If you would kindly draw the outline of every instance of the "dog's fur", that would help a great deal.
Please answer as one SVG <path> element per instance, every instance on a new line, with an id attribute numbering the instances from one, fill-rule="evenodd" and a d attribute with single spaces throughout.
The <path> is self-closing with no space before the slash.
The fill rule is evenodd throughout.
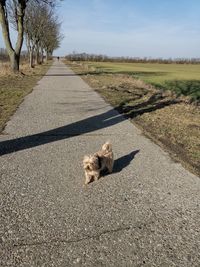
<path id="1" fill-rule="evenodd" d="M 113 158 L 112 145 L 108 142 L 106 142 L 102 147 L 102 149 L 94 154 L 94 155 L 85 156 L 83 160 L 83 166 L 85 173 L 85 184 L 87 184 L 93 181 L 93 180 L 97 181 L 100 177 L 100 172 L 105 169 L 106 169 L 111 173 L 113 169 L 113 165 L 114 161 Z"/>

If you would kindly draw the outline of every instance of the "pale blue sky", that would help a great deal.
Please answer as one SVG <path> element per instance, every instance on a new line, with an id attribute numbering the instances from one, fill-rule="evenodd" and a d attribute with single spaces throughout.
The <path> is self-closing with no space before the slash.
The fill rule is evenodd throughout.
<path id="1" fill-rule="evenodd" d="M 57 12 L 62 22 L 62 32 L 65 37 L 60 48 L 54 53 L 60 55 L 65 55 L 73 51 L 82 52 L 104 54 L 112 56 L 137 56 L 141 57 L 145 56 L 158 57 L 200 57 L 200 0 L 65 0 L 57 10 Z M 0 36 L 0 47 L 2 47 L 2 39 Z"/>

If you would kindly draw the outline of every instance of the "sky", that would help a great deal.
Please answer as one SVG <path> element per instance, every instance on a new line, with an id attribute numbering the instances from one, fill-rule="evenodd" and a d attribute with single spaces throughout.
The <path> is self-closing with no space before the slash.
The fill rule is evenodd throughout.
<path id="1" fill-rule="evenodd" d="M 166 58 L 173 57 L 200 57 L 200 0 L 64 0 L 57 9 L 57 13 L 62 25 L 61 30 L 64 38 L 59 49 L 56 50 L 54 54 L 59 56 L 63 56 L 73 52 L 82 53 L 82 52 L 98 54 L 102 54 L 111 56 L 148 57 L 161 57 Z M 2 36 L 0 36 L 0 47 L 3 47 Z"/>

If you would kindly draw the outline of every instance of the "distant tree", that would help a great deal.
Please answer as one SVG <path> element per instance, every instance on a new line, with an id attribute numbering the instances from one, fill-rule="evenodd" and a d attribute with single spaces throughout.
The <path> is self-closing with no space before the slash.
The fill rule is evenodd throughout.
<path id="1" fill-rule="evenodd" d="M 151 58 L 143 57 L 145 58 L 135 57 L 111 57 L 103 55 L 99 55 L 83 53 L 77 53 L 73 52 L 73 53 L 66 56 L 66 59 L 72 61 L 82 61 L 107 62 L 119 62 L 138 63 L 151 63 L 170 64 L 174 63 L 177 64 L 200 64 L 200 58 L 170 58 L 166 59 L 160 58 Z"/>
<path id="2" fill-rule="evenodd" d="M 54 50 L 58 48 L 60 45 L 60 43 L 63 38 L 63 37 L 60 33 L 60 23 L 59 23 L 57 18 L 56 17 L 52 17 L 48 22 L 47 26 L 45 30 L 45 34 L 42 37 L 41 42 L 43 46 L 46 53 L 46 60 L 48 60 L 49 56 L 52 56 Z"/>
<path id="3" fill-rule="evenodd" d="M 43 61 L 43 57 L 44 49 L 46 52 L 46 57 L 48 60 L 48 55 L 53 53 L 54 49 L 56 49 L 59 45 L 60 41 L 62 37 L 60 33 L 60 24 L 56 16 L 53 8 L 42 3 L 32 3 L 30 6 L 30 3 L 27 7 L 24 23 L 25 33 L 27 46 L 29 54 L 30 62 L 30 66 L 33 67 L 33 54 L 35 54 L 35 61 L 37 65 Z"/>
<path id="4" fill-rule="evenodd" d="M 18 72 L 19 70 L 20 55 L 23 42 L 24 32 L 24 23 L 25 11 L 27 7 L 27 3 L 29 2 L 33 3 L 34 2 L 42 2 L 47 4 L 53 6 L 55 5 L 57 1 L 55 0 L 0 0 L 0 22 L 2 29 L 3 36 L 6 48 L 7 51 L 9 56 L 11 65 L 11 69 L 15 72 Z M 17 36 L 17 41 L 15 47 L 12 44 L 10 36 L 10 24 L 9 22 L 13 23 L 15 26 L 18 33 Z"/>
<path id="5" fill-rule="evenodd" d="M 24 21 L 24 26 L 26 41 L 26 43 L 29 55 L 30 63 L 30 67 L 33 67 L 33 56 L 35 52 L 36 64 L 39 64 L 39 53 L 42 36 L 45 32 L 45 28 L 47 27 L 47 22 L 49 14 L 52 13 L 49 8 L 49 7 L 43 4 L 36 3 L 32 3 L 27 6 L 26 13 Z"/>

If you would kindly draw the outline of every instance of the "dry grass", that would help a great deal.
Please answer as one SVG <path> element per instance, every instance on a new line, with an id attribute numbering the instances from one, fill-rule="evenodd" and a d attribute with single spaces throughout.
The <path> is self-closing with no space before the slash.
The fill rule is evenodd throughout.
<path id="1" fill-rule="evenodd" d="M 1 62 L 0 60 L 0 77 L 11 76 L 13 76 L 13 74 L 10 68 L 10 66 L 9 62 Z M 33 69 L 32 70 L 29 68 L 29 64 L 25 61 L 23 61 L 20 65 L 20 72 L 25 73 L 31 73 Z"/>
<path id="2" fill-rule="evenodd" d="M 174 158 L 180 161 L 191 170 L 200 175 L 200 123 L 200 107 L 189 103 L 189 99 L 186 97 L 178 97 L 171 91 L 162 91 L 157 89 L 141 80 L 135 79 L 132 76 L 125 74 L 96 73 L 96 70 L 92 71 L 90 67 L 88 72 L 84 64 L 77 65 L 73 64 L 71 66 L 76 73 L 82 73 L 82 77 L 86 82 L 103 96 L 105 100 L 112 104 L 117 110 L 129 118 L 141 128 L 146 135 L 147 135 L 170 152 Z"/>
<path id="3" fill-rule="evenodd" d="M 98 74 L 125 74 L 137 79 L 143 80 L 144 82 L 152 85 L 157 88 L 164 90 L 170 90 L 180 96 L 181 95 L 188 96 L 192 102 L 200 102 L 200 80 L 199 78 L 200 64 L 192 65 L 194 64 L 170 64 L 148 63 L 133 63 L 99 62 L 85 62 L 80 64 L 87 71 L 94 72 Z"/>
<path id="4" fill-rule="evenodd" d="M 33 88 L 36 84 L 46 72 L 52 63 L 47 63 L 43 65 L 38 66 L 33 69 L 30 69 L 27 63 L 21 63 L 20 70 L 23 74 L 16 75 L 11 72 L 8 63 L 2 63 L 0 69 L 0 133 L 4 128 L 6 123 L 10 117 L 15 111 L 26 95 L 31 92 Z"/>
<path id="5" fill-rule="evenodd" d="M 5 75 L 10 75 L 11 73 L 9 63 L 5 62 L 0 62 L 0 77 L 7 76 Z"/>

